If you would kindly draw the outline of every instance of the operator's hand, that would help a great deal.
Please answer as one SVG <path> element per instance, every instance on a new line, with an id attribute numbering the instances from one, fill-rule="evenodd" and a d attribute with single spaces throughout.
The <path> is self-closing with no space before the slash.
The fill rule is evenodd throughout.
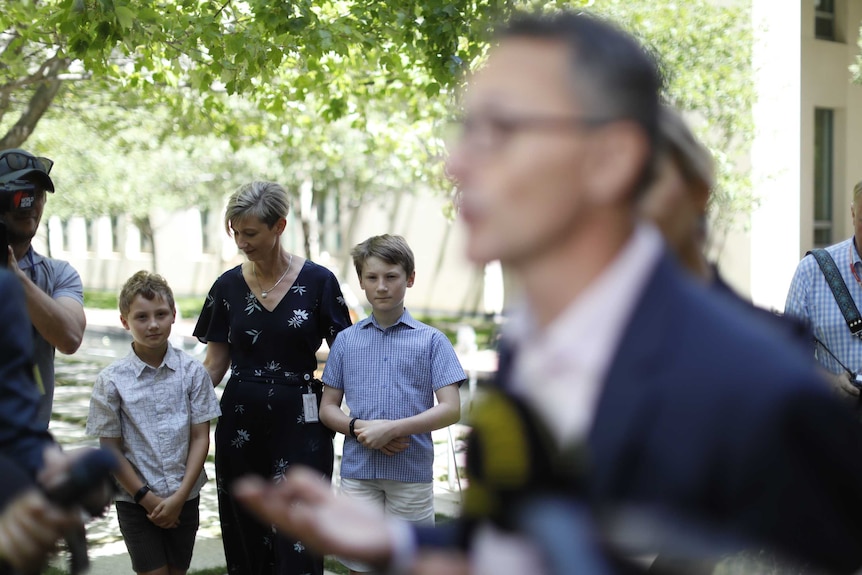
<path id="1" fill-rule="evenodd" d="M 7 245 L 6 247 L 7 249 L 8 259 L 7 268 L 20 278 L 26 276 L 23 271 L 19 268 L 18 263 L 11 246 Z"/>
<path id="2" fill-rule="evenodd" d="M 75 529 L 83 528 L 83 520 L 79 509 L 65 510 L 51 503 L 35 488 L 14 499 L 0 516 L 0 558 L 21 573 L 30 574 L 40 573 L 55 549 L 57 541 L 65 534 Z"/>
<path id="3" fill-rule="evenodd" d="M 43 467 L 39 472 L 37 479 L 42 486 L 49 490 L 65 478 L 72 464 L 81 457 L 92 451 L 92 447 L 86 447 L 64 451 L 59 446 L 52 444 L 45 448 L 43 452 Z M 79 502 L 82 508 L 93 517 L 102 515 L 113 499 L 114 490 L 112 481 L 106 480 L 99 485 L 93 485 Z"/>

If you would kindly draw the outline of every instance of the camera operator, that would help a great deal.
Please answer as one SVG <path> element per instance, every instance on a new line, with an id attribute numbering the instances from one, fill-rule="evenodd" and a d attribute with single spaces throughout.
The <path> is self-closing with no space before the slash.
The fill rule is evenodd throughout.
<path id="1" fill-rule="evenodd" d="M 86 323 L 83 307 L 83 289 L 79 273 L 67 262 L 42 256 L 33 249 L 31 242 L 38 229 L 46 200 L 46 192 L 54 192 L 54 185 L 49 175 L 53 162 L 20 149 L 0 150 L 0 219 L 5 223 L 8 243 L 8 268 L 14 272 L 24 288 L 27 309 L 34 329 L 35 358 L 44 392 L 40 400 L 37 422 L 47 426 L 50 420 L 54 393 L 54 357 L 56 348 L 65 354 L 73 354 L 80 347 Z"/>
<path id="2" fill-rule="evenodd" d="M 809 323 L 814 335 L 814 354 L 818 361 L 831 375 L 831 382 L 836 392 L 854 403 L 859 401 L 860 390 L 854 383 L 856 374 L 862 371 L 862 323 L 858 309 L 862 301 L 862 263 L 859 243 L 862 238 L 862 180 L 854 186 L 851 208 L 854 236 L 822 250 L 812 250 L 799 263 L 791 283 L 785 306 L 785 314 L 797 317 Z M 818 258 L 824 259 L 824 263 L 819 263 Z"/>
<path id="3" fill-rule="evenodd" d="M 101 514 L 111 498 L 110 470 L 117 463 L 114 455 L 90 448 L 84 448 L 64 453 L 55 443 L 45 424 L 36 421 L 40 398 L 34 378 L 33 359 L 33 336 L 26 310 L 23 288 L 10 270 L 0 269 L 0 357 L 0 575 L 13 572 L 17 574 L 35 573 L 45 563 L 60 536 L 65 538 L 73 560 L 72 572 L 78 573 L 88 564 L 82 509 L 92 516 Z"/>

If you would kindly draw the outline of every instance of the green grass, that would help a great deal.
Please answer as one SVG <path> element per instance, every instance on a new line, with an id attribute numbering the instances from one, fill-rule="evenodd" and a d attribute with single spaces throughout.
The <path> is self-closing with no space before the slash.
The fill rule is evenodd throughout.
<path id="1" fill-rule="evenodd" d="M 101 309 L 118 309 L 118 292 L 95 291 L 85 290 L 84 295 L 84 306 L 87 307 Z M 199 314 L 205 301 L 205 297 L 201 296 L 199 297 L 175 297 L 175 303 L 178 311 L 183 318 L 196 318 Z"/>
<path id="2" fill-rule="evenodd" d="M 455 317 L 433 316 L 417 316 L 416 319 L 422 322 L 430 325 L 442 331 L 447 337 L 453 345 L 456 343 L 458 326 L 467 324 L 473 328 L 476 334 L 476 341 L 478 349 L 487 349 L 494 346 L 494 338 L 497 332 L 497 327 L 493 320 L 482 317 Z"/>

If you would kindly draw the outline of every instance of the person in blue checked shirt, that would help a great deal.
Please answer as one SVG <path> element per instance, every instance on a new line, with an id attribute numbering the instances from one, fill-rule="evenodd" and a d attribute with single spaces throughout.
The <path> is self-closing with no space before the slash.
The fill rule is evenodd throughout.
<path id="1" fill-rule="evenodd" d="M 322 378 L 325 385 L 320 408 L 320 420 L 331 429 L 345 435 L 341 474 L 341 493 L 378 505 L 390 514 L 420 525 L 434 525 L 432 469 L 434 456 L 431 432 L 457 422 L 460 417 L 459 385 L 465 380 L 465 374 L 450 342 L 442 332 L 414 319 L 404 307 L 406 290 L 413 285 L 415 277 L 414 255 L 403 237 L 391 235 L 370 237 L 352 250 L 352 256 L 361 287 L 372 307 L 372 315 L 339 333 L 331 349 Z M 372 568 L 357 562 L 341 559 L 352 573 L 370 572 Z M 340 409 L 343 398 L 350 412 L 349 416 Z"/>
<path id="2" fill-rule="evenodd" d="M 858 401 L 860 390 L 850 381 L 854 374 L 862 371 L 862 339 L 852 334 L 826 280 L 813 255 L 808 254 L 801 260 L 796 270 L 790 286 L 785 306 L 785 314 L 800 318 L 808 323 L 814 335 L 814 354 L 818 361 L 829 373 L 831 383 L 838 394 L 854 403 Z M 862 262 L 860 258 L 859 242 L 862 237 L 862 180 L 854 186 L 851 213 L 854 230 L 854 236 L 825 249 L 831 255 L 857 308 L 862 308 Z"/>

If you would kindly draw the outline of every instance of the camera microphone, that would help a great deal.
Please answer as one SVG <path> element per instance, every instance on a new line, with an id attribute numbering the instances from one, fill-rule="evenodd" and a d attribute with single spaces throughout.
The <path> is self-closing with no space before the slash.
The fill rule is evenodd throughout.
<path id="1" fill-rule="evenodd" d="M 52 502 L 64 507 L 69 507 L 75 504 L 84 504 L 84 500 L 89 493 L 99 488 L 103 482 L 110 478 L 110 474 L 118 465 L 117 457 L 111 452 L 103 449 L 92 449 L 72 463 L 67 472 L 55 483 L 44 490 L 47 497 Z"/>

